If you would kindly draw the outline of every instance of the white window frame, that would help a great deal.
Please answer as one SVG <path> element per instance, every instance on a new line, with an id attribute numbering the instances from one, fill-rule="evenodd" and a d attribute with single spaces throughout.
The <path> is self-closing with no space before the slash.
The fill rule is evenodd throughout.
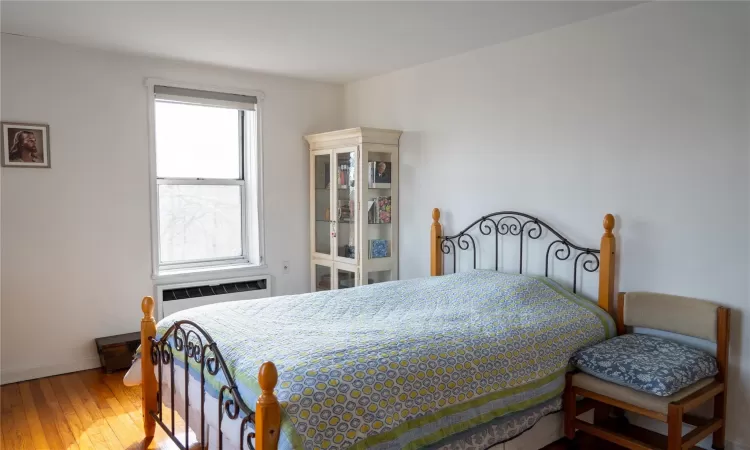
<path id="1" fill-rule="evenodd" d="M 265 267 L 265 239 L 263 213 L 263 157 L 262 134 L 262 106 L 264 94 L 260 91 L 178 82 L 153 78 L 149 78 L 144 81 L 147 88 L 149 131 L 151 224 L 152 278 L 157 279 L 169 276 L 218 270 Z M 176 178 L 158 179 L 156 168 L 155 109 L 156 97 L 153 86 L 164 86 L 256 97 L 255 120 L 249 120 L 242 114 L 246 126 L 242 125 L 243 137 L 243 150 L 240 155 L 241 161 L 242 179 L 203 179 L 197 178 L 180 179 Z M 238 257 L 209 259 L 205 260 L 162 264 L 160 259 L 158 187 L 171 184 L 190 185 L 239 185 L 244 187 L 241 191 L 242 213 L 242 256 Z"/>

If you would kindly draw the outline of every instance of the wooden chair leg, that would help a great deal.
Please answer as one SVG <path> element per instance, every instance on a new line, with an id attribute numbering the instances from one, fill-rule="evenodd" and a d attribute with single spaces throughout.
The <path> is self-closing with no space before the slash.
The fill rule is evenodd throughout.
<path id="1" fill-rule="evenodd" d="M 723 450 L 725 446 L 726 411 L 726 391 L 724 391 L 714 397 L 714 417 L 724 419 L 725 421 L 723 426 L 713 433 L 712 448 L 718 450 Z"/>
<path id="2" fill-rule="evenodd" d="M 674 404 L 670 404 L 668 410 L 668 441 L 667 450 L 681 450 L 682 446 L 683 409 L 682 407 Z"/>
<path id="3" fill-rule="evenodd" d="M 572 381 L 573 373 L 569 372 L 566 375 L 566 380 L 565 389 L 563 397 L 564 421 L 564 432 L 566 437 L 572 440 L 575 436 L 575 427 L 574 425 L 576 417 L 576 396 L 573 390 Z"/>

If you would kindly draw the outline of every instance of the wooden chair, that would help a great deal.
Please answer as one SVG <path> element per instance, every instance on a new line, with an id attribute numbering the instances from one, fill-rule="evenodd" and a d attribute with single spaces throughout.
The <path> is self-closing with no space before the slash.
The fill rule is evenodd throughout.
<path id="1" fill-rule="evenodd" d="M 642 415 L 668 424 L 667 450 L 689 449 L 713 432 L 713 449 L 723 449 L 725 441 L 726 395 L 730 309 L 709 302 L 692 298 L 650 293 L 619 293 L 617 307 L 617 322 L 618 334 L 625 334 L 627 326 L 656 329 L 707 340 L 715 343 L 718 374 L 715 378 L 704 379 L 668 397 L 659 397 L 602 380 L 581 372 L 567 374 L 564 398 L 564 426 L 566 437 L 572 440 L 578 430 L 630 449 L 641 450 L 661 448 L 638 440 L 620 431 L 604 424 L 602 419 L 608 417 L 612 407 Z M 713 418 L 707 419 L 687 414 L 692 410 L 713 398 Z M 594 424 L 579 420 L 577 416 L 596 407 Z M 697 427 L 682 437 L 683 423 Z M 585 397 L 579 405 L 576 401 L 576 396 Z"/>

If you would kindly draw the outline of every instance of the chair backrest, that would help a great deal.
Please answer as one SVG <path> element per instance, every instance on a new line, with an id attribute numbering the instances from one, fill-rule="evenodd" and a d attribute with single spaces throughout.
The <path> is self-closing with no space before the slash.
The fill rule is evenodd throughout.
<path id="1" fill-rule="evenodd" d="M 626 326 L 651 328 L 694 337 L 717 343 L 717 312 L 719 305 L 699 299 L 647 292 L 629 292 L 624 294 L 624 303 L 622 310 L 622 323 Z"/>
<path id="2" fill-rule="evenodd" d="M 617 308 L 617 325 L 619 334 L 625 334 L 627 326 L 654 329 L 694 337 L 716 343 L 716 354 L 719 365 L 720 374 L 718 378 L 723 380 L 725 376 L 727 367 L 729 336 L 729 309 L 714 303 L 694 298 L 647 292 L 629 292 L 619 294 Z"/>

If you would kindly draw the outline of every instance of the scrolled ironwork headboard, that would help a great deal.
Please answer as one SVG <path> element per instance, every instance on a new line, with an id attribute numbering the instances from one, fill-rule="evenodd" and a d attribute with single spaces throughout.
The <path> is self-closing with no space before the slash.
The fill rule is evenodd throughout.
<path id="1" fill-rule="evenodd" d="M 513 211 L 502 211 L 486 215 L 476 220 L 457 234 L 449 236 L 441 236 L 441 252 L 446 255 L 453 255 L 453 269 L 455 274 L 456 268 L 457 244 L 459 250 L 471 251 L 473 258 L 473 268 L 477 269 L 477 247 L 474 238 L 469 232 L 476 226 L 481 234 L 486 236 L 494 235 L 495 239 L 494 253 L 495 259 L 495 270 L 499 270 L 500 247 L 498 239 L 502 236 L 517 236 L 519 240 L 519 273 L 523 273 L 524 265 L 524 237 L 534 240 L 539 239 L 545 229 L 557 238 L 547 246 L 545 262 L 545 276 L 549 276 L 550 252 L 557 246 L 552 256 L 561 261 L 569 260 L 575 249 L 573 284 L 573 292 L 577 292 L 577 280 L 579 261 L 583 256 L 583 262 L 579 265 L 588 272 L 596 272 L 600 266 L 599 250 L 578 246 L 539 218 L 524 213 Z"/>
<path id="2" fill-rule="evenodd" d="M 556 260 L 573 262 L 573 292 L 577 292 L 579 269 L 591 273 L 599 271 L 599 305 L 608 310 L 614 293 L 614 267 L 615 239 L 612 231 L 615 224 L 614 216 L 607 214 L 604 219 L 605 232 L 601 239 L 601 249 L 589 248 L 575 244 L 561 233 L 537 217 L 517 211 L 501 211 L 482 216 L 456 234 L 444 236 L 440 222 L 440 212 L 436 207 L 433 211 L 433 221 L 431 237 L 431 275 L 443 275 L 443 255 L 452 256 L 454 274 L 457 269 L 457 256 L 460 251 L 470 252 L 473 268 L 477 269 L 477 259 L 478 245 L 471 231 L 476 231 L 485 236 L 494 236 L 494 269 L 499 271 L 502 258 L 499 240 L 503 237 L 517 237 L 519 242 L 518 273 L 524 273 L 524 247 L 526 239 L 537 240 L 547 231 L 554 239 L 546 246 L 544 270 L 544 276 L 549 277 L 550 263 Z"/>

